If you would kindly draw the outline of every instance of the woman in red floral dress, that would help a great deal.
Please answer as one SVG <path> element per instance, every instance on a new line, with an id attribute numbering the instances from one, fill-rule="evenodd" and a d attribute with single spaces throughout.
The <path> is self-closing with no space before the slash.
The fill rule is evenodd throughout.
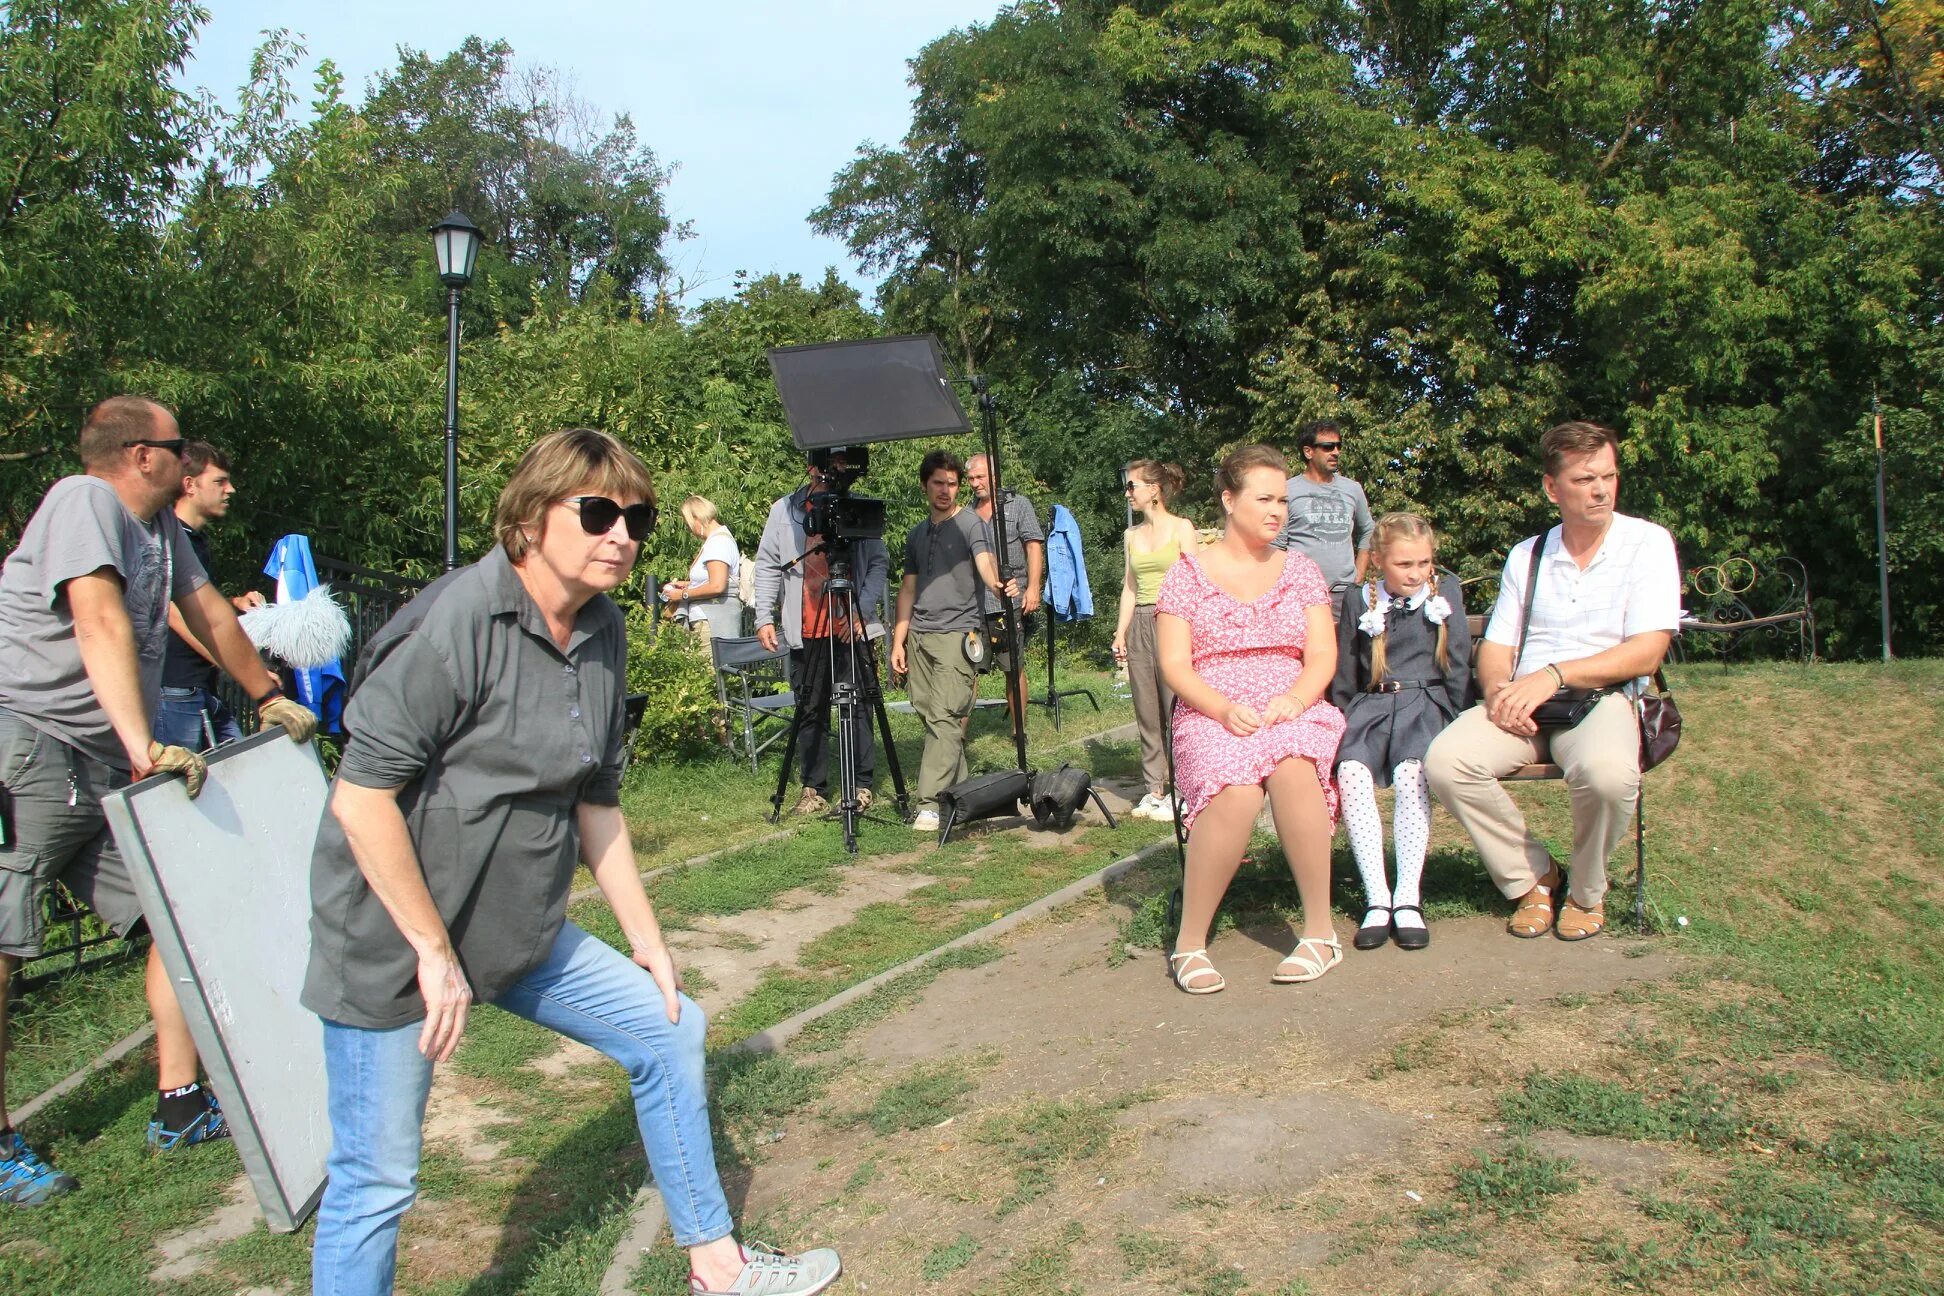
<path id="1" fill-rule="evenodd" d="M 1303 936 L 1270 978 L 1280 984 L 1318 979 L 1343 959 L 1329 909 L 1330 848 L 1337 803 L 1331 772 L 1346 722 L 1326 698 L 1337 654 L 1328 589 L 1316 564 L 1305 555 L 1272 547 L 1286 519 L 1286 460 L 1270 446 L 1251 446 L 1229 455 L 1217 476 L 1227 524 L 1221 541 L 1176 563 L 1162 583 L 1157 602 L 1157 640 L 1163 675 L 1178 697 L 1173 715 L 1175 774 L 1188 840 L 1182 918 L 1169 968 L 1179 988 L 1191 994 L 1212 994 L 1226 985 L 1206 951 L 1209 927 L 1243 856 L 1266 793 L 1303 908 Z"/>

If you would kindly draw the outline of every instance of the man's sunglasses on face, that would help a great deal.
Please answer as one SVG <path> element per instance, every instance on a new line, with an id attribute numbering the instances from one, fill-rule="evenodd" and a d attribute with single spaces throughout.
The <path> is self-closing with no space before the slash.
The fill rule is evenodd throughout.
<path id="1" fill-rule="evenodd" d="M 655 505 L 644 502 L 624 507 L 615 501 L 604 496 L 584 495 L 566 498 L 563 503 L 578 505 L 579 519 L 585 533 L 596 536 L 604 535 L 610 531 L 617 519 L 624 519 L 628 536 L 635 542 L 644 542 L 656 526 L 657 512 Z"/>
<path id="2" fill-rule="evenodd" d="M 1336 452 L 1340 451 L 1342 442 L 1338 441 L 1326 442 L 1320 442 L 1313 443 L 1313 449 L 1319 452 L 1326 453 Z"/>
<path id="3" fill-rule="evenodd" d="M 123 448 L 130 448 L 139 446 L 148 448 L 166 450 L 180 458 L 188 443 L 186 438 L 178 437 L 171 439 L 133 439 L 122 442 Z"/>

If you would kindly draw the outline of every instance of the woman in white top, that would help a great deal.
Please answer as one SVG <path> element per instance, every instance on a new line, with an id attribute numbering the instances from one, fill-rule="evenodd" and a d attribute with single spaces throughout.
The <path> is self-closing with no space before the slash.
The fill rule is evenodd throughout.
<path id="1" fill-rule="evenodd" d="M 702 540 L 686 580 L 670 581 L 662 587 L 663 599 L 673 605 L 673 616 L 687 622 L 692 631 L 705 642 L 714 637 L 731 638 L 742 634 L 742 605 L 737 592 L 741 557 L 733 534 L 719 520 L 718 508 L 705 497 L 690 495 L 681 505 L 680 513 L 690 532 Z"/>

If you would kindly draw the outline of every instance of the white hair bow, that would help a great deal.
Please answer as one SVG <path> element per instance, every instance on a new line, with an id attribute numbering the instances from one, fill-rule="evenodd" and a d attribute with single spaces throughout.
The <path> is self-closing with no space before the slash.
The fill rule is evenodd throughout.
<path id="1" fill-rule="evenodd" d="M 1408 610 L 1423 609 L 1428 621 L 1434 625 L 1441 625 L 1451 614 L 1452 609 L 1448 601 L 1428 583 L 1406 600 L 1400 600 L 1391 595 L 1387 587 L 1380 581 L 1366 585 L 1364 589 L 1365 610 L 1359 618 L 1358 625 L 1362 632 L 1373 637 L 1384 632 L 1392 603 L 1403 602 Z"/>

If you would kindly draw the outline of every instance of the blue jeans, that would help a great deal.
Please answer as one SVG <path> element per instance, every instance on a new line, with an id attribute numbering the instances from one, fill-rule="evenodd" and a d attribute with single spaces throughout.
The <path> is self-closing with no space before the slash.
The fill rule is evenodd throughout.
<path id="1" fill-rule="evenodd" d="M 164 686 L 153 728 L 154 737 L 166 745 L 175 745 L 199 752 L 241 737 L 241 728 L 229 708 L 211 690 Z"/>
<path id="2" fill-rule="evenodd" d="M 497 1000 L 497 1006 L 597 1049 L 622 1064 L 629 1077 L 642 1141 L 677 1244 L 688 1248 L 728 1236 L 733 1224 L 714 1161 L 704 1070 L 705 1015 L 684 995 L 678 1024 L 669 1024 L 661 995 L 646 971 L 612 948 L 567 922 L 543 963 Z M 382 1031 L 323 1021 L 333 1146 L 327 1163 L 328 1183 L 319 1208 L 313 1255 L 313 1296 L 379 1296 L 392 1291 L 399 1220 L 415 1199 L 423 1123 L 434 1067 L 416 1048 L 421 1022 Z"/>

